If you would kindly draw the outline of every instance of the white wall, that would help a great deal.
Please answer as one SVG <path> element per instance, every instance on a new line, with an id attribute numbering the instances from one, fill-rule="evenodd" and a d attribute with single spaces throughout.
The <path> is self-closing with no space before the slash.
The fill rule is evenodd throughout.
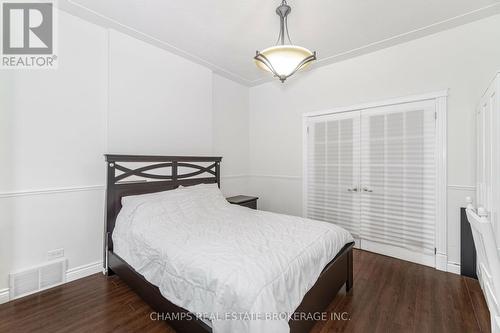
<path id="1" fill-rule="evenodd" d="M 109 60 L 109 136 L 108 151 L 113 153 L 136 154 L 190 155 L 210 154 L 212 150 L 212 75 L 210 70 L 166 51 L 118 32 L 110 30 Z"/>
<path id="2" fill-rule="evenodd" d="M 246 185 L 245 175 L 248 162 L 248 88 L 216 76 L 208 69 L 126 35 L 87 22 L 59 10 L 59 66 L 57 70 L 21 71 L 1 71 L 0 76 L 0 273 L 0 303 L 6 299 L 9 273 L 45 262 L 49 250 L 64 248 L 70 271 L 68 278 L 99 271 L 102 258 L 102 240 L 104 217 L 105 152 L 134 154 L 211 155 L 216 153 L 224 156 L 222 170 L 227 179 L 223 178 L 223 190 L 229 194 L 242 193 L 239 189 Z"/>
<path id="3" fill-rule="evenodd" d="M 214 154 L 218 156 L 223 156 L 221 167 L 221 188 L 225 195 L 229 196 L 247 193 L 249 165 L 249 115 L 248 111 L 249 105 L 249 91 L 248 87 L 242 85 L 217 75 L 213 75 L 213 134 Z"/>
<path id="4" fill-rule="evenodd" d="M 75 17 L 60 12 L 59 19 L 59 67 L 55 70 L 3 70 L 0 74 L 3 95 L 0 101 L 1 132 L 0 153 L 0 290 L 8 286 L 7 273 L 47 261 L 48 250 L 64 248 L 71 268 L 101 260 L 103 201 L 104 167 L 102 154 L 105 140 L 106 72 L 106 34 L 104 30 Z"/>
<path id="5" fill-rule="evenodd" d="M 448 232 L 448 260 L 452 263 L 459 262 L 459 229 L 458 208 L 464 205 L 463 198 L 467 195 L 473 195 L 474 175 L 474 110 L 484 89 L 500 65 L 500 16 L 498 15 L 443 32 L 362 56 L 300 74 L 283 84 L 276 82 L 267 83 L 250 89 L 250 161 L 252 178 L 249 189 L 262 198 L 259 203 L 262 208 L 296 215 L 300 215 L 302 210 L 302 114 L 308 112 L 442 90 L 449 89 L 448 112 L 448 182 L 450 186 L 448 196 L 449 225 Z"/>
<path id="6" fill-rule="evenodd" d="M 104 29 L 60 11 L 59 16 L 59 68 L 55 70 L 31 71 L 2 71 L 0 77 L 0 279 L 0 300 L 9 272 L 44 262 L 50 249 L 64 248 L 70 270 L 101 261 L 104 200 L 104 152 L 147 154 L 222 154 L 222 189 L 227 194 L 255 194 L 260 196 L 259 207 L 300 216 L 302 191 L 301 113 L 449 88 L 449 185 L 449 208 L 449 261 L 458 261 L 458 209 L 464 196 L 473 193 L 473 109 L 494 71 L 500 68 L 500 15 L 418 40 L 301 74 L 282 85 L 277 81 L 249 89 L 216 75 L 198 65 L 117 32 Z"/>

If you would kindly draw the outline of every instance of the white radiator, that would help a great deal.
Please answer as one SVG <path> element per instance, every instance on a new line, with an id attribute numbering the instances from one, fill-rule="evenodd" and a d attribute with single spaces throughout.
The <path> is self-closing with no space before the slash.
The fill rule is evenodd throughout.
<path id="1" fill-rule="evenodd" d="M 37 292 L 59 285 L 65 282 L 66 278 L 66 261 L 65 257 L 60 259 L 56 260 L 18 272 L 9 274 L 9 294 L 10 300 L 18 298 Z"/>
<path id="2" fill-rule="evenodd" d="M 476 250 L 477 256 L 477 269 L 478 277 L 490 311 L 491 323 L 491 328 L 493 333 L 500 333 L 500 327 L 497 319 L 500 314 L 500 255 L 497 249 L 495 238 L 493 231 L 493 227 L 488 218 L 486 211 L 482 208 L 478 208 L 477 213 L 469 202 L 466 212 L 469 223 L 470 223 Z"/>

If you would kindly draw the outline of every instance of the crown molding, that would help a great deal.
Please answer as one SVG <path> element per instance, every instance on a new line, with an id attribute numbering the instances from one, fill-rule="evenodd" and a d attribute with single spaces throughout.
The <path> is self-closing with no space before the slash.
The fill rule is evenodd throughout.
<path id="1" fill-rule="evenodd" d="M 69 14 L 107 29 L 112 29 L 167 51 L 171 53 L 186 59 L 209 69 L 214 73 L 246 86 L 250 85 L 251 81 L 239 75 L 186 51 L 172 45 L 167 42 L 140 31 L 118 21 L 108 17 L 93 10 L 72 0 L 59 0 L 55 3 L 57 8 Z"/>
<path id="2" fill-rule="evenodd" d="M 108 29 L 112 29 L 128 35 L 177 55 L 212 70 L 216 74 L 246 86 L 251 87 L 275 81 L 275 79 L 263 73 L 262 78 L 254 80 L 249 79 L 177 47 L 157 38 L 114 20 L 72 0 L 59 0 L 56 4 L 59 9 L 77 17 Z M 314 68 L 311 71 L 324 66 L 376 51 L 436 33 L 462 25 L 491 16 L 495 15 L 500 13 L 500 3 L 495 3 L 475 10 L 417 29 L 353 49 L 320 59 L 314 64 Z M 249 55 L 250 60 L 253 55 Z"/>
<path id="3" fill-rule="evenodd" d="M 320 59 L 313 64 L 314 67 L 309 70 L 313 71 L 316 69 L 330 64 L 339 62 L 383 49 L 430 35 L 450 29 L 485 18 L 495 15 L 500 14 L 500 3 L 495 3 L 470 12 L 445 20 L 417 29 L 369 44 L 350 50 Z M 257 86 L 266 83 L 276 81 L 272 76 L 260 79 L 250 81 L 250 86 Z"/>

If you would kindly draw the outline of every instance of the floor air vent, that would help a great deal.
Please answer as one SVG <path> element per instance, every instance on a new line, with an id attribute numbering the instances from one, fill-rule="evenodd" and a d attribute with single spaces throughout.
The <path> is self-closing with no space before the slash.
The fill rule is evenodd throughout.
<path id="1" fill-rule="evenodd" d="M 9 292 L 10 300 L 24 296 L 46 289 L 56 286 L 65 282 L 66 264 L 66 259 L 62 258 L 55 261 L 48 262 L 48 263 L 15 273 L 9 274 Z"/>

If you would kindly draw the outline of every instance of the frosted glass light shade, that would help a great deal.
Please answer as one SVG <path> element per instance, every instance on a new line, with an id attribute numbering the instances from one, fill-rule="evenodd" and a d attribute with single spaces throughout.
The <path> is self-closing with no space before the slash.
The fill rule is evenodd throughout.
<path id="1" fill-rule="evenodd" d="M 259 53 L 265 57 L 274 70 L 276 75 L 280 77 L 286 78 L 298 70 L 307 67 L 311 61 L 309 61 L 301 65 L 301 62 L 310 57 L 314 57 L 314 53 L 307 49 L 299 46 L 291 45 L 279 45 L 277 46 L 270 47 L 260 52 Z M 274 71 L 263 62 L 258 59 L 259 55 L 257 55 L 255 59 L 256 64 L 258 67 L 270 72 Z"/>

